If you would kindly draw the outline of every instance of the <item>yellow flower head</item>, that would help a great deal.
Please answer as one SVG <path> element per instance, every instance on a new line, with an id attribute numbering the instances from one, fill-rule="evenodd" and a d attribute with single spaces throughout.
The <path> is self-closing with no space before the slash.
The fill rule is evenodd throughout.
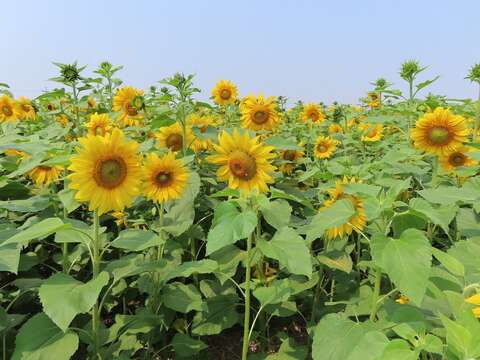
<path id="1" fill-rule="evenodd" d="M 174 152 L 182 150 L 183 146 L 183 134 L 181 125 L 178 122 L 169 126 L 161 127 L 156 135 L 157 141 L 160 147 L 169 149 Z M 195 140 L 193 133 L 190 126 L 186 126 L 186 145 L 187 149 Z"/>
<path id="2" fill-rule="evenodd" d="M 370 124 L 366 124 L 362 126 L 362 130 L 364 130 L 365 134 L 361 137 L 361 141 L 368 142 L 374 142 L 378 141 L 382 138 L 383 134 L 383 128 L 382 124 L 378 123 L 374 124 L 376 125 Z"/>
<path id="3" fill-rule="evenodd" d="M 219 144 L 213 144 L 216 154 L 207 157 L 207 161 L 221 166 L 217 171 L 217 176 L 220 181 L 228 181 L 228 186 L 233 189 L 238 189 L 247 194 L 255 190 L 259 192 L 268 192 L 268 184 L 275 182 L 270 174 L 276 169 L 271 163 L 271 159 L 276 155 L 272 152 L 273 147 L 267 146 L 260 142 L 258 137 L 250 138 L 247 132 L 242 135 L 234 128 L 232 136 L 224 130 L 219 136 Z"/>
<path id="4" fill-rule="evenodd" d="M 331 135 L 338 133 L 343 133 L 343 129 L 340 125 L 336 123 L 332 123 L 329 127 L 328 129 L 328 133 Z"/>
<path id="5" fill-rule="evenodd" d="M 0 123 L 5 122 L 13 122 L 19 120 L 22 116 L 21 109 L 18 103 L 13 99 L 8 96 L 4 95 L 0 97 Z"/>
<path id="6" fill-rule="evenodd" d="M 275 129 L 280 119 L 280 118 L 276 110 L 275 98 L 271 96 L 265 99 L 263 95 L 259 95 L 257 99 L 255 96 L 249 95 L 243 99 L 240 105 L 240 111 L 242 115 L 242 127 L 255 131 L 264 130 L 271 131 Z"/>
<path id="7" fill-rule="evenodd" d="M 85 125 L 88 129 L 88 134 L 95 136 L 97 135 L 104 136 L 112 130 L 112 122 L 108 114 L 101 114 L 95 113 L 90 116 L 90 121 Z"/>
<path id="8" fill-rule="evenodd" d="M 284 150 L 280 151 L 280 158 L 285 161 L 289 161 L 288 162 L 284 163 L 279 166 L 279 169 L 284 173 L 288 175 L 291 175 L 295 167 L 295 162 L 299 159 L 304 156 L 304 151 L 300 150 Z M 303 146 L 302 142 L 301 144 L 300 142 L 299 146 Z"/>
<path id="9" fill-rule="evenodd" d="M 379 96 L 380 95 L 375 92 L 369 92 L 368 94 L 368 98 L 367 105 L 371 108 L 377 108 L 381 106 L 381 100 Z"/>
<path id="10" fill-rule="evenodd" d="M 31 155 L 21 150 L 13 149 L 7 149 L 2 152 L 7 156 L 16 157 L 18 156 L 17 164 L 24 160 L 31 156 Z"/>
<path id="11" fill-rule="evenodd" d="M 170 152 L 160 158 L 156 153 L 151 153 L 147 156 L 147 160 L 144 169 L 145 176 L 144 189 L 143 191 L 147 198 L 156 202 L 163 202 L 180 198 L 186 187 L 189 175 L 189 171 L 180 160 L 176 160 L 174 152 Z"/>
<path id="12" fill-rule="evenodd" d="M 476 294 L 464 300 L 466 301 L 464 302 L 477 306 L 471 310 L 476 318 L 480 318 L 480 293 L 478 294 Z"/>
<path id="13" fill-rule="evenodd" d="M 134 105 L 134 101 L 137 97 L 141 97 L 144 93 L 142 89 L 137 89 L 131 86 L 127 86 L 117 90 L 116 94 L 113 99 L 113 110 L 119 112 L 120 112 L 120 120 L 124 126 L 136 126 L 140 125 L 143 115 L 139 111 Z"/>
<path id="14" fill-rule="evenodd" d="M 34 181 L 36 185 L 41 186 L 39 185 L 44 185 L 48 186 L 51 183 L 57 182 L 59 178 L 64 170 L 63 166 L 56 165 L 48 166 L 44 165 L 40 165 L 27 172 L 26 175 L 27 177 Z"/>
<path id="15" fill-rule="evenodd" d="M 403 305 L 408 304 L 410 301 L 410 299 L 406 296 L 402 294 L 400 294 L 400 296 L 394 301 L 397 303 Z"/>
<path id="16" fill-rule="evenodd" d="M 219 80 L 215 86 L 212 90 L 212 96 L 215 103 L 221 105 L 226 105 L 235 103 L 237 96 L 238 92 L 237 88 L 231 81 L 225 80 Z"/>
<path id="17" fill-rule="evenodd" d="M 465 167 L 477 165 L 477 161 L 476 161 L 468 155 L 469 150 L 466 146 L 462 146 L 455 151 L 451 153 L 440 156 L 439 161 L 442 166 L 444 170 L 449 172 L 454 170 L 459 167 Z"/>
<path id="18" fill-rule="evenodd" d="M 318 104 L 310 103 L 305 105 L 303 110 L 301 114 L 300 115 L 303 121 L 306 122 L 309 120 L 314 123 L 322 123 L 325 119 L 326 117 L 321 108 Z"/>
<path id="19" fill-rule="evenodd" d="M 78 201 L 88 202 L 90 211 L 97 210 L 100 215 L 112 210 L 121 211 L 127 206 L 131 204 L 135 196 L 139 193 L 142 179 L 142 169 L 140 163 L 140 157 L 138 153 L 138 144 L 133 141 L 126 141 L 122 131 L 115 128 L 112 133 L 105 136 L 95 136 L 89 135 L 79 139 L 81 146 L 77 148 L 77 154 L 71 157 L 71 164 L 69 168 L 72 172 L 69 176 L 71 189 L 77 190 L 75 197 Z"/>
<path id="20" fill-rule="evenodd" d="M 89 96 L 87 100 L 87 102 L 88 108 L 93 109 L 97 106 L 97 104 L 93 97 L 91 96 Z"/>
<path id="21" fill-rule="evenodd" d="M 464 117 L 453 114 L 450 110 L 439 107 L 432 112 L 427 113 L 417 120 L 415 128 L 411 132 L 411 136 L 415 147 L 426 152 L 439 155 L 445 155 L 453 152 L 460 148 L 467 139 L 469 132 Z"/>
<path id="22" fill-rule="evenodd" d="M 322 159 L 331 157 L 335 150 L 336 150 L 336 146 L 338 142 L 330 137 L 320 136 L 319 136 L 316 141 L 314 148 L 314 155 L 318 158 Z"/>
<path id="23" fill-rule="evenodd" d="M 61 125 L 66 126 L 68 125 L 69 121 L 68 117 L 64 114 L 61 114 L 56 117 L 56 121 L 61 124 Z"/>
<path id="24" fill-rule="evenodd" d="M 208 126 L 213 126 L 213 118 L 207 115 L 201 116 L 195 114 L 191 114 L 188 119 L 188 123 L 189 127 L 194 126 L 198 128 L 201 133 L 206 133 Z M 195 138 L 191 146 L 194 152 L 198 153 L 202 151 L 208 150 L 211 148 L 212 142 L 210 139 L 205 139 Z"/>
<path id="25" fill-rule="evenodd" d="M 18 103 L 21 115 L 21 118 L 25 120 L 34 120 L 36 117 L 36 113 L 35 109 L 32 104 L 31 100 L 23 96 L 18 99 Z"/>
<path id="26" fill-rule="evenodd" d="M 345 234 L 350 235 L 354 231 L 358 230 L 362 231 L 366 224 L 367 220 L 362 200 L 359 197 L 345 193 L 343 189 L 343 185 L 351 183 L 357 183 L 354 177 L 348 180 L 345 176 L 342 181 L 337 181 L 335 188 L 328 191 L 330 198 L 324 202 L 323 207 L 319 210 L 321 211 L 333 205 L 337 200 L 346 199 L 352 203 L 355 213 L 350 219 L 349 221 L 339 226 L 327 229 L 325 235 L 327 239 L 332 239 L 338 236 L 341 236 Z"/>

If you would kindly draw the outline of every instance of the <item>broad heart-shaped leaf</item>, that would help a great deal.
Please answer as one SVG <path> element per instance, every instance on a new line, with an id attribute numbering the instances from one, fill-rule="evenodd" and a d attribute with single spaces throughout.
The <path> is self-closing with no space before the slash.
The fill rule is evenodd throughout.
<path id="1" fill-rule="evenodd" d="M 226 294 L 224 295 L 219 295 L 208 298 L 201 304 L 201 311 L 194 315 L 192 326 L 192 334 L 199 335 L 214 335 L 219 334 L 224 330 L 230 328 L 237 323 L 239 319 L 239 315 L 236 310 L 240 300 L 236 294 Z"/>
<path id="2" fill-rule="evenodd" d="M 223 202 L 215 210 L 215 214 L 214 221 L 208 235 L 206 253 L 208 255 L 228 245 L 232 244 L 241 239 L 247 238 L 254 230 L 257 224 L 257 215 L 252 211 L 248 210 L 240 213 L 233 203 Z"/>
<path id="3" fill-rule="evenodd" d="M 376 265 L 383 269 L 403 294 L 404 294 L 416 304 L 420 306 L 426 290 L 431 267 L 432 250 L 429 241 L 421 231 L 414 229 L 409 229 L 404 231 L 398 239 L 388 238 L 380 234 L 373 236 L 371 240 L 371 249 L 373 259 Z"/>
<path id="4" fill-rule="evenodd" d="M 281 265 L 286 267 L 292 274 L 305 275 L 310 278 L 312 274 L 312 267 L 311 256 L 305 240 L 300 236 L 299 236 L 293 228 L 284 227 L 277 231 L 271 240 L 267 241 L 263 239 L 257 239 L 257 245 L 265 256 L 278 260 Z"/>
<path id="5" fill-rule="evenodd" d="M 351 201 L 347 199 L 343 199 L 337 201 L 331 206 L 321 211 L 313 217 L 309 225 L 305 227 L 307 237 L 307 241 L 310 242 L 317 238 L 322 237 L 327 229 L 347 223 L 355 213 L 355 210 Z"/>
<path id="6" fill-rule="evenodd" d="M 422 214 L 428 218 L 432 223 L 441 227 L 443 231 L 447 234 L 449 233 L 449 225 L 455 216 L 457 212 L 458 208 L 455 204 L 445 205 L 438 208 L 435 208 L 426 201 L 420 198 L 415 198 L 410 201 L 410 205 L 411 209 Z"/>
<path id="7" fill-rule="evenodd" d="M 23 246 L 27 245 L 30 240 L 37 238 L 41 238 L 52 234 L 61 229 L 69 227 L 69 225 L 64 224 L 61 219 L 57 218 L 47 218 L 18 233 L 13 236 L 9 238 L 0 245 L 0 248 L 9 244 L 18 244 L 19 246 Z"/>
<path id="8" fill-rule="evenodd" d="M 17 273 L 19 264 L 20 256 L 20 246 L 14 243 L 12 243 L 5 246 L 0 245 L 0 271 L 7 271 Z M 0 239 L 7 239 L 11 237 L 18 232 L 16 229 L 7 229 L 5 230 L 0 230 Z"/>
<path id="9" fill-rule="evenodd" d="M 37 195 L 28 199 L 12 200 L 0 201 L 0 209 L 5 209 L 11 211 L 27 213 L 32 212 L 37 212 L 46 209 L 49 205 L 49 198 L 45 196 Z"/>
<path id="10" fill-rule="evenodd" d="M 12 360 L 67 360 L 71 358 L 78 348 L 79 340 L 77 334 L 72 331 L 64 332 L 60 329 L 43 313 L 36 314 L 24 324 L 16 336 L 16 345 Z"/>
<path id="11" fill-rule="evenodd" d="M 266 222 L 277 229 L 287 226 L 290 222 L 290 220 L 292 209 L 288 202 L 282 199 L 278 199 L 273 201 L 269 201 L 266 197 L 262 197 L 262 201 L 260 201 L 260 209 Z"/>
<path id="12" fill-rule="evenodd" d="M 75 191 L 71 189 L 64 189 L 59 192 L 58 191 L 58 196 L 64 207 L 67 211 L 69 213 L 70 213 L 79 207 L 80 207 L 81 204 L 75 200 Z"/>
<path id="13" fill-rule="evenodd" d="M 377 360 L 388 344 L 388 338 L 380 332 L 375 330 L 370 331 L 359 323 L 354 322 L 339 314 L 328 314 L 317 325 L 314 331 L 312 350 L 312 356 L 314 360 Z"/>
<path id="14" fill-rule="evenodd" d="M 444 186 L 434 189 L 428 189 L 417 191 L 423 198 L 431 203 L 446 205 L 454 204 L 458 202 L 472 202 L 480 198 L 480 194 L 470 191 L 469 189 L 459 188 L 451 186 Z"/>
<path id="15" fill-rule="evenodd" d="M 177 333 L 174 337 L 171 343 L 173 347 L 176 354 L 181 357 L 192 357 L 199 354 L 200 352 L 208 347 L 205 343 L 200 340 L 193 339 L 189 336 L 185 334 Z"/>
<path id="16" fill-rule="evenodd" d="M 462 262 L 461 262 L 454 257 L 440 250 L 433 247 L 432 248 L 432 252 L 434 257 L 449 271 L 453 274 L 459 276 L 463 277 L 465 274 L 465 268 Z"/>
<path id="17" fill-rule="evenodd" d="M 56 324 L 64 331 L 67 330 L 71 322 L 77 314 L 88 312 L 94 305 L 102 288 L 109 282 L 109 276 L 107 272 L 102 272 L 95 278 L 87 283 L 83 283 L 64 273 L 58 273 L 53 275 L 43 283 L 39 290 L 39 296 L 45 312 L 50 318 Z"/>
<path id="18" fill-rule="evenodd" d="M 213 260 L 207 259 L 202 260 L 198 261 L 185 262 L 178 266 L 172 269 L 173 270 L 161 278 L 163 282 L 167 282 L 172 279 L 178 277 L 188 277 L 195 273 L 200 274 L 211 273 L 217 270 L 218 266 L 217 262 Z"/>
<path id="19" fill-rule="evenodd" d="M 194 310 L 201 311 L 202 305 L 202 299 L 201 295 L 195 286 L 191 284 L 187 285 L 179 282 L 175 282 L 165 286 L 163 290 L 162 300 L 163 300 L 165 306 L 173 310 L 184 313 L 188 313 L 189 311 Z"/>
<path id="20" fill-rule="evenodd" d="M 150 247 L 162 245 L 165 241 L 158 235 L 152 231 L 131 229 L 127 229 L 120 232 L 117 238 L 111 242 L 111 246 L 122 249 L 133 251 L 141 251 Z"/>

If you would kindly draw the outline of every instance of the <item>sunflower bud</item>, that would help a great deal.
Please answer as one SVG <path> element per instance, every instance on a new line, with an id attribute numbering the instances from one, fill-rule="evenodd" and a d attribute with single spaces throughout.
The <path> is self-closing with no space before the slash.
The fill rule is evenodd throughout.
<path id="1" fill-rule="evenodd" d="M 404 80 L 408 81 L 412 81 L 416 76 L 419 73 L 423 70 L 420 66 L 418 61 L 412 60 L 408 60 L 403 63 L 401 67 L 400 74 L 400 75 Z"/>
<path id="2" fill-rule="evenodd" d="M 79 70 L 75 65 L 67 65 L 69 64 L 65 65 L 61 68 L 61 76 L 68 82 L 72 83 L 80 79 L 80 75 Z"/>
<path id="3" fill-rule="evenodd" d="M 480 83 L 480 63 L 473 65 L 470 70 L 466 79 L 469 79 L 470 81 Z"/>

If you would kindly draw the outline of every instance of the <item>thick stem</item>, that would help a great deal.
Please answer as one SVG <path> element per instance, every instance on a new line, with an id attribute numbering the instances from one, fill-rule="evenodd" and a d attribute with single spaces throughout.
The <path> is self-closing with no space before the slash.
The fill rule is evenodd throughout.
<path id="1" fill-rule="evenodd" d="M 250 291 L 251 269 L 250 263 L 251 261 L 252 239 L 252 234 L 247 239 L 246 269 L 245 282 L 245 302 L 244 325 L 243 341 L 242 352 L 242 360 L 247 360 L 248 353 L 249 347 L 249 334 L 250 312 Z"/>
<path id="2" fill-rule="evenodd" d="M 436 156 L 434 156 L 432 163 L 432 178 L 431 182 L 432 188 L 435 188 L 437 186 L 438 182 L 438 157 Z"/>
<path id="3" fill-rule="evenodd" d="M 376 318 L 378 303 L 378 301 L 380 294 L 381 277 L 382 275 L 381 271 L 378 267 L 375 271 L 375 279 L 374 290 L 372 296 L 372 300 L 370 318 L 371 321 L 374 322 Z"/>
<path id="4" fill-rule="evenodd" d="M 100 241 L 99 236 L 100 228 L 98 210 L 95 210 L 94 213 L 93 233 L 92 266 L 92 278 L 94 279 L 98 276 L 100 267 L 100 254 L 99 243 Z M 97 300 L 93 308 L 92 321 L 92 336 L 94 344 L 94 350 L 95 354 L 98 354 L 99 346 L 99 334 L 98 336 L 100 321 L 100 314 L 98 300 Z"/>

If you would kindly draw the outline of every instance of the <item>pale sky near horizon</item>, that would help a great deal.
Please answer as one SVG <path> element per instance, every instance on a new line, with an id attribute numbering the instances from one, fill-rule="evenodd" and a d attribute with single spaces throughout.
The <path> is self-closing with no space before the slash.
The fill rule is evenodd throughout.
<path id="1" fill-rule="evenodd" d="M 472 65 L 480 61 L 480 28 L 478 24 L 480 1 L 476 0 L 416 0 L 313 1 L 301 0 L 228 1 L 208 0 L 149 1 L 103 0 L 64 1 L 60 0 L 2 1 L 2 13 L 0 51 L 0 82 L 7 82 L 16 96 L 25 95 L 33 97 L 58 85 L 47 80 L 58 73 L 51 61 L 68 62 L 77 61 L 88 66 L 87 76 L 103 59 L 125 67 L 119 74 L 126 84 L 145 88 L 178 71 L 196 74 L 195 83 L 202 90 L 201 99 L 207 99 L 217 79 L 228 79 L 237 84 L 241 95 L 263 93 L 267 95 L 285 95 L 292 101 L 356 102 L 369 88 L 369 82 L 381 76 L 394 83 L 396 88 L 407 89 L 397 74 L 402 61 L 413 58 L 430 67 L 420 76 L 420 81 L 440 75 L 440 79 L 429 89 L 433 92 L 455 98 L 476 97 L 479 90 L 464 78 Z"/>

